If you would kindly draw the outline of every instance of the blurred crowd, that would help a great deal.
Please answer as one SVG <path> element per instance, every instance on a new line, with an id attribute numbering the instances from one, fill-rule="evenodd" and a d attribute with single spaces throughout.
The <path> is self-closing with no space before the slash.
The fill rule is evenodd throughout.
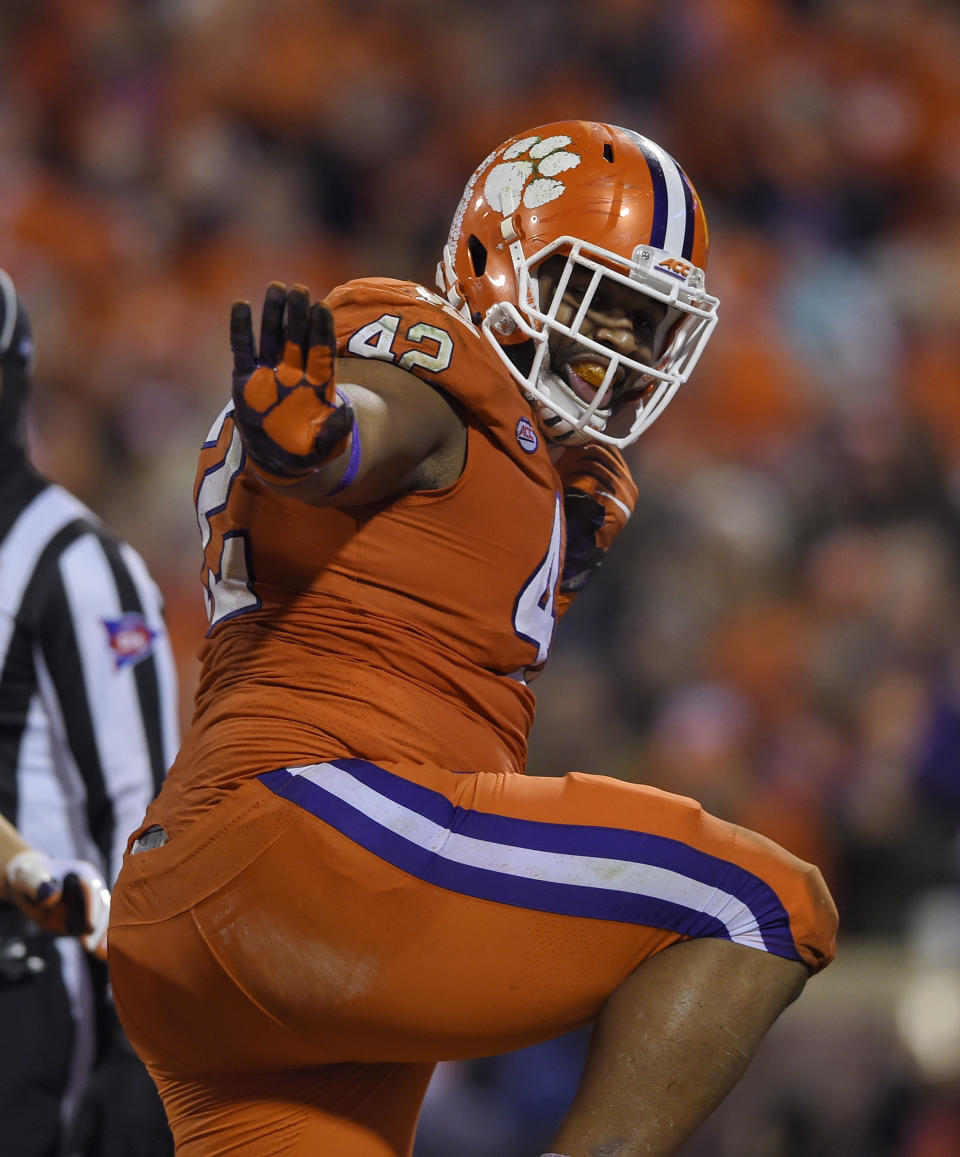
<path id="1" fill-rule="evenodd" d="M 470 171 L 501 140 L 523 128 L 575 116 L 629 126 L 655 139 L 681 161 L 705 202 L 713 236 L 707 287 L 721 298 L 720 323 L 699 369 L 663 418 L 630 452 L 641 494 L 635 520 L 561 631 L 551 665 L 541 679 L 530 770 L 547 774 L 581 767 L 696 796 L 712 811 L 764 833 L 822 867 L 840 905 L 843 942 L 871 976 L 884 975 L 898 1003 L 872 1017 L 855 978 L 833 983 L 834 1005 L 793 1017 L 769 1053 L 796 1092 L 776 1099 L 758 1083 L 740 1118 L 766 1122 L 728 1151 L 717 1138 L 689 1154 L 946 1157 L 960 1152 L 960 842 L 960 7 L 951 0 L 272 0 L 8 0 L 0 8 L 0 255 L 33 313 L 39 351 L 32 439 L 41 468 L 77 492 L 143 553 L 164 590 L 189 715 L 197 642 L 205 627 L 191 491 L 197 448 L 225 401 L 230 371 L 225 319 L 234 296 L 258 302 L 268 279 L 305 282 L 319 295 L 348 277 L 382 273 L 431 283 L 450 218 Z M 442 1069 L 429 1098 L 421 1157 L 526 1157 L 545 1145 L 585 1046 L 580 1034 L 524 1055 Z M 802 1054 L 818 1069 L 812 1023 L 847 1081 L 841 1145 L 788 1060 Z M 919 1043 L 925 1005 L 910 1006 L 906 972 L 920 966 L 945 979 L 935 1019 L 958 1033 L 932 1060 Z M 890 1060 L 881 1078 L 849 1063 L 867 1053 Z"/>

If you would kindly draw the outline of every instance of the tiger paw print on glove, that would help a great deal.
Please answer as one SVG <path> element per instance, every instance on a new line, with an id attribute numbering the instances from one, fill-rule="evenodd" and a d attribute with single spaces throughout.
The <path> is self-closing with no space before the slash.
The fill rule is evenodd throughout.
<path id="1" fill-rule="evenodd" d="M 621 452 L 612 447 L 592 443 L 565 449 L 556 464 L 562 482 L 566 531 L 566 547 L 560 589 L 562 594 L 579 592 L 602 562 L 615 537 L 626 524 L 637 500 L 638 492 L 627 464 Z"/>
<path id="2" fill-rule="evenodd" d="M 234 363 L 233 386 L 234 416 L 247 452 L 259 475 L 277 485 L 294 485 L 346 450 L 354 423 L 354 414 L 349 402 L 337 393 L 335 381 L 336 343 L 332 313 L 320 302 L 310 303 L 309 291 L 301 285 L 288 288 L 274 281 L 266 291 L 262 315 L 259 354 L 256 350 L 250 306 L 245 302 L 234 302 L 231 312 L 230 339 Z"/>

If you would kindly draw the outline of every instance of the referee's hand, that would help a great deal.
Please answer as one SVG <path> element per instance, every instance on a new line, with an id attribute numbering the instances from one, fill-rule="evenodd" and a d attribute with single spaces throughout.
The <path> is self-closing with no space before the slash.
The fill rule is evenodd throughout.
<path id="1" fill-rule="evenodd" d="M 16 853 L 8 862 L 5 871 L 7 897 L 38 925 L 52 934 L 78 936 L 87 950 L 101 959 L 106 959 L 106 939 L 110 908 L 110 894 L 98 869 L 91 863 L 81 860 L 52 858 L 33 848 Z"/>

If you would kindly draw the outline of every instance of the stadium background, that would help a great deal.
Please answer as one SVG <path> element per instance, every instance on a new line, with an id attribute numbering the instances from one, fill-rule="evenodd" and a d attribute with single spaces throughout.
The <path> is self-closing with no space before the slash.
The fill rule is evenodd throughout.
<path id="1" fill-rule="evenodd" d="M 225 400 L 229 370 L 225 317 L 232 297 L 260 298 L 267 280 L 303 281 L 320 294 L 347 277 L 373 272 L 431 281 L 447 226 L 469 172 L 498 141 L 525 127 L 576 116 L 627 125 L 651 136 L 680 159 L 704 198 L 713 231 L 709 287 L 721 298 L 721 323 L 693 381 L 631 453 L 642 496 L 631 528 L 565 626 L 539 691 L 532 770 L 595 769 L 694 795 L 719 814 L 761 831 L 822 866 L 841 907 L 840 959 L 778 1024 L 745 1082 L 683 1153 L 689 1157 L 954 1157 L 960 1150 L 960 519 L 960 9 L 954 0 L 445 0 L 5 0 L 0 15 L 0 258 L 28 302 L 40 347 L 31 438 L 40 467 L 76 492 L 143 553 L 165 593 L 188 719 L 202 619 L 198 542 L 190 495 L 197 447 Z M 511 1057 L 443 1068 L 428 1098 L 417 1157 L 528 1157 L 541 1151 L 571 1091 L 585 1037 L 580 1034 Z"/>

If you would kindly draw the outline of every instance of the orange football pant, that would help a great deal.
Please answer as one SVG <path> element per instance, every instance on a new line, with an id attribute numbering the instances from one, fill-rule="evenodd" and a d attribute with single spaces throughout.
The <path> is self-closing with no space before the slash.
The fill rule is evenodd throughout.
<path id="1" fill-rule="evenodd" d="M 417 1115 L 435 1061 L 507 1052 L 591 1022 L 611 992 L 645 959 L 683 938 L 717 935 L 820 968 L 831 960 L 837 914 L 818 871 L 763 838 L 707 815 L 694 801 L 614 779 L 576 773 L 553 779 L 339 760 L 267 773 L 237 789 L 185 833 L 152 850 L 128 855 L 114 892 L 109 951 L 114 996 L 126 1030 L 161 1091 L 181 1157 L 317 1155 L 324 1157 L 405 1157 L 411 1152 Z"/>

